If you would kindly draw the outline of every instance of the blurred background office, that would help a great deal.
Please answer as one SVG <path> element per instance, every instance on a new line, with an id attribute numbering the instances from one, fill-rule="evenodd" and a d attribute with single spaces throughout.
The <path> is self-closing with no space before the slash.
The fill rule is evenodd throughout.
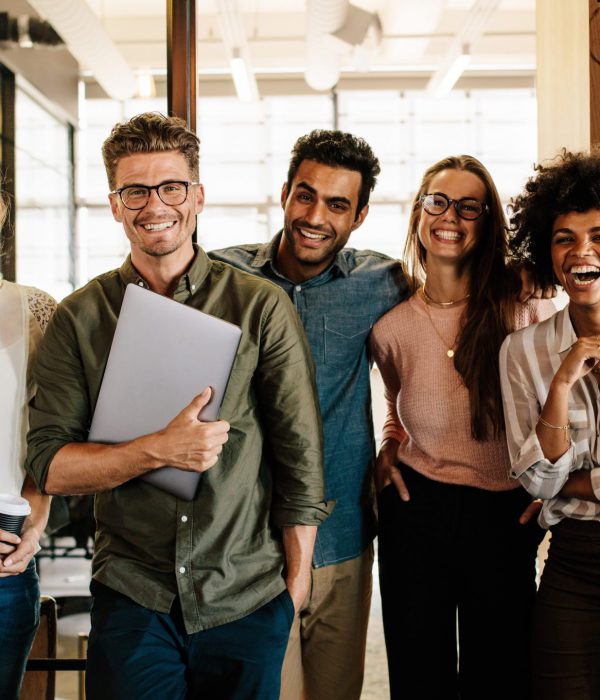
<path id="1" fill-rule="evenodd" d="M 596 4 L 581 0 L 384 0 L 87 0 L 0 0 L 0 173 L 13 205 L 1 237 L 0 273 L 8 279 L 40 287 L 60 299 L 95 275 L 121 264 L 129 245 L 109 212 L 100 145 L 115 122 L 146 110 L 167 111 L 175 61 L 181 60 L 182 38 L 195 61 L 188 93 L 193 96 L 196 127 L 201 139 L 201 179 L 206 189 L 206 205 L 198 225 L 198 241 L 205 249 L 270 239 L 281 225 L 280 193 L 293 141 L 313 128 L 338 128 L 365 137 L 381 160 L 382 171 L 365 224 L 352 236 L 351 245 L 401 255 L 412 196 L 426 166 L 453 151 L 473 154 L 487 165 L 505 202 L 518 192 L 537 159 L 551 156 L 561 146 L 585 149 L 600 138 L 599 96 L 600 44 Z M 57 541 L 63 548 L 41 562 L 42 586 L 61 599 L 87 594 L 89 563 L 84 525 L 78 537 Z M 365 698 L 387 697 L 377 678 L 385 679 L 385 667 L 368 661 Z M 378 640 L 369 652 L 383 664 Z M 70 503 L 73 517 L 82 503 Z"/>

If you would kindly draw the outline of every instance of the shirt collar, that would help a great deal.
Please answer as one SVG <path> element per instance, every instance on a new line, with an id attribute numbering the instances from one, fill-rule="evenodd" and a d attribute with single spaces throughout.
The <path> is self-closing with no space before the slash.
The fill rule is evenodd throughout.
<path id="1" fill-rule="evenodd" d="M 569 309 L 569 305 L 568 305 L 556 314 L 556 334 L 557 352 L 560 353 L 564 352 L 570 349 L 577 340 L 577 336 L 574 329 L 570 318 Z"/>
<path id="2" fill-rule="evenodd" d="M 212 263 L 204 251 L 197 244 L 193 244 L 195 256 L 189 268 L 180 278 L 174 295 L 176 298 L 182 295 L 188 297 L 194 294 L 204 282 L 209 272 Z M 131 256 L 129 254 L 119 270 L 119 274 L 122 280 L 125 285 L 132 283 L 149 289 L 149 286 L 145 279 L 141 276 L 131 261 Z"/>
<path id="3" fill-rule="evenodd" d="M 258 247 L 256 253 L 255 257 L 251 264 L 252 267 L 263 268 L 267 265 L 270 265 L 271 269 L 279 275 L 276 264 L 277 257 L 277 253 L 283 231 L 279 231 L 270 242 L 264 244 Z M 347 256 L 348 251 L 342 249 L 337 255 L 331 266 L 318 275 L 318 277 L 327 273 L 331 270 L 332 272 L 337 271 L 344 277 L 348 277 L 350 271 Z"/>

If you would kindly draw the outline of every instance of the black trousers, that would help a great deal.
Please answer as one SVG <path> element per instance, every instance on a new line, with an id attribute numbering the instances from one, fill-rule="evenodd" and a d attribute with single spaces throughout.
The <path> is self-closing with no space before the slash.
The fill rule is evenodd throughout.
<path id="1" fill-rule="evenodd" d="M 538 700 L 598 700 L 600 696 L 600 523 L 596 521 L 584 521 L 566 518 L 553 528 L 549 554 L 544 570 L 535 608 L 534 639 L 534 697 Z"/>
<path id="2" fill-rule="evenodd" d="M 379 571 L 392 700 L 529 700 L 531 696 L 530 650 L 535 583 L 535 556 L 544 532 L 535 522 L 522 526 L 517 519 L 531 500 L 522 488 L 501 493 L 432 481 L 404 465 L 400 466 L 411 497 L 408 503 L 401 501 L 393 485 L 386 487 L 379 496 Z"/>

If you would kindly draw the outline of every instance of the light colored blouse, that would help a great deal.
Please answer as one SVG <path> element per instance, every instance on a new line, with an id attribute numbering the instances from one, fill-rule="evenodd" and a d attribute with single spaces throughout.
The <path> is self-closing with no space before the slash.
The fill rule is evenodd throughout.
<path id="1" fill-rule="evenodd" d="M 592 487 L 596 496 L 600 499 L 600 442 L 598 432 L 600 393 L 598 383 L 591 373 L 578 380 L 571 389 L 568 407 L 569 421 L 572 425 L 569 448 L 554 464 L 546 459 L 536 433 L 536 425 L 547 398 L 552 379 L 577 338 L 571 322 L 568 307 L 534 327 L 526 328 L 507 337 L 501 349 L 500 368 L 508 444 L 512 467 L 512 476 L 520 481 L 532 496 L 545 499 L 539 519 L 541 526 L 550 527 L 565 517 L 588 520 L 600 520 L 600 504 L 575 498 L 564 498 L 556 496 L 572 472 L 581 469 L 591 470 Z"/>
<path id="2" fill-rule="evenodd" d="M 0 492 L 20 494 L 25 475 L 23 468 L 26 444 L 25 439 L 28 425 L 27 416 L 27 405 L 34 389 L 31 377 L 32 358 L 57 302 L 40 290 L 0 280 Z"/>
<path id="3" fill-rule="evenodd" d="M 396 439 L 399 443 L 397 458 L 430 479 L 445 483 L 470 486 L 492 491 L 509 490 L 519 485 L 509 477 L 510 464 L 505 437 L 476 442 L 471 435 L 471 419 L 469 393 L 446 350 L 453 346 L 460 329 L 460 320 L 465 308 L 465 303 L 446 309 L 427 307 L 420 294 L 415 294 L 408 300 L 398 305 L 380 319 L 374 327 L 371 340 L 371 351 L 383 377 L 388 410 L 383 437 Z M 555 308 L 551 301 L 531 301 L 517 305 L 515 323 L 517 328 L 533 323 L 554 313 Z"/>

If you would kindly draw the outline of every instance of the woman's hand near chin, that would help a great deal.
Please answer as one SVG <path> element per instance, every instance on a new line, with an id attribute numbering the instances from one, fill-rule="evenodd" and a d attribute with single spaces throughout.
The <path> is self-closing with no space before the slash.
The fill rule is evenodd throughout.
<path id="1" fill-rule="evenodd" d="M 570 389 L 579 379 L 589 373 L 600 361 L 600 336 L 579 337 L 561 364 L 555 375 L 552 385 L 561 386 L 561 385 Z"/>

